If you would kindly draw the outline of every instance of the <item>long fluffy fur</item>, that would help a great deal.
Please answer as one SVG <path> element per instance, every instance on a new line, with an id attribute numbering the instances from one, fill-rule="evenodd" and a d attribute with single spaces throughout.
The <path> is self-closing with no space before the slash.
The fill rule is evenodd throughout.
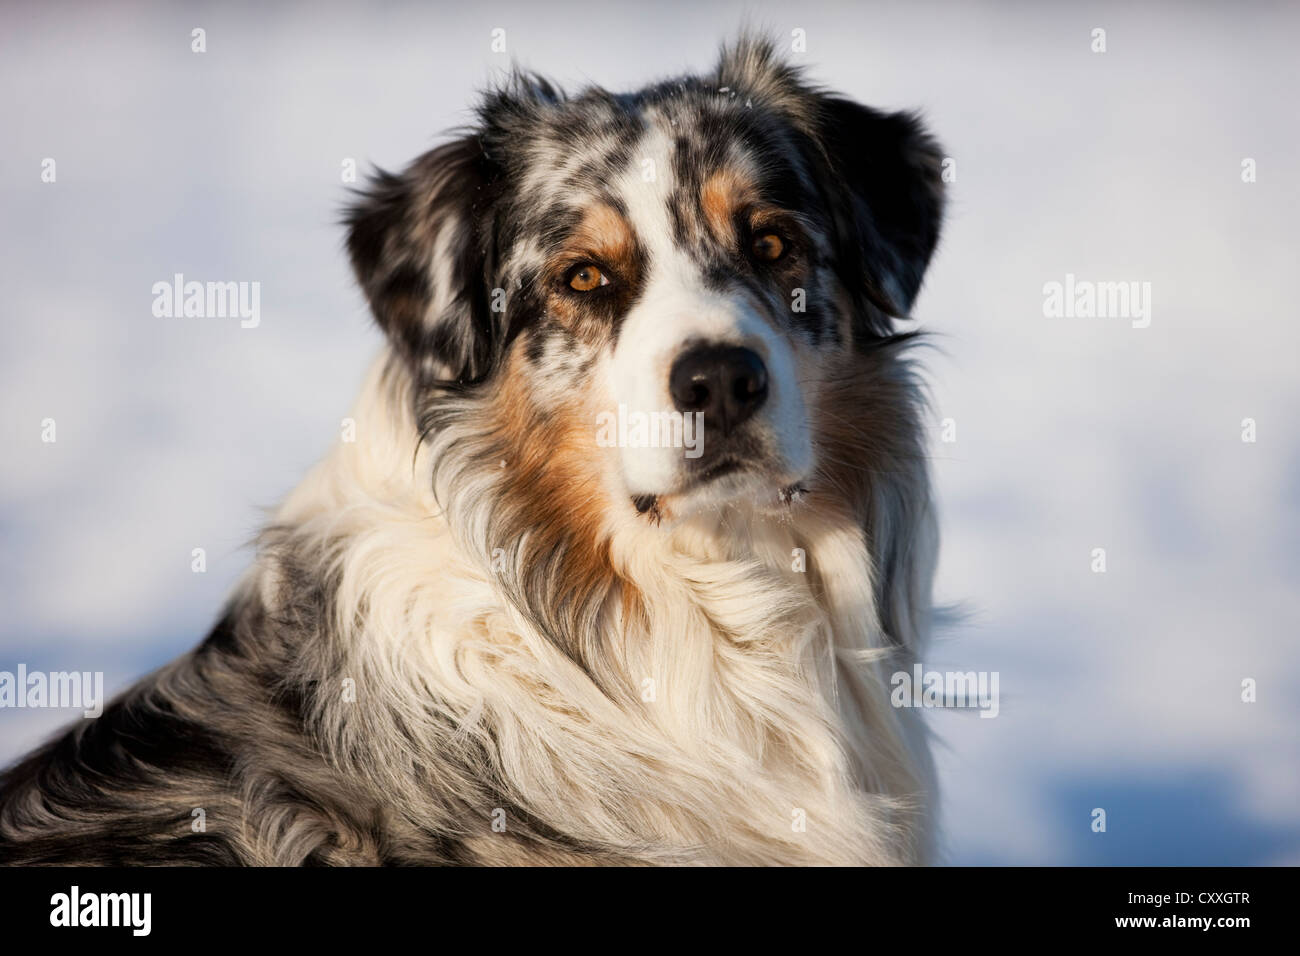
<path id="1" fill-rule="evenodd" d="M 475 304 L 446 291 L 455 269 L 490 270 L 493 253 L 474 238 L 469 207 L 369 237 L 383 274 L 359 270 L 393 345 L 375 362 L 354 412 L 358 441 L 339 444 L 290 496 L 261 537 L 255 564 L 207 641 L 7 771 L 0 783 L 0 858 L 3 862 L 304 864 L 459 863 L 890 864 L 924 862 L 932 855 L 934 778 L 923 727 L 911 712 L 889 707 L 888 673 L 909 667 L 924 647 L 936 540 L 921 437 L 921 403 L 904 336 L 882 333 L 883 311 L 911 301 L 935 236 L 929 234 L 920 263 L 889 235 L 902 229 L 900 211 L 880 208 L 868 224 L 836 223 L 854 249 L 885 243 L 899 264 L 842 293 L 853 326 L 821 366 L 814 411 L 819 465 L 810 494 L 776 517 L 739 503 L 659 526 L 617 501 L 583 467 L 565 416 L 521 397 L 527 358 L 509 344 L 520 331 L 486 326 L 454 344 L 446 315 Z M 742 45 L 723 66 L 773 104 L 814 93 L 775 67 L 770 49 Z M 406 217 L 401 181 L 391 178 L 377 185 L 375 201 Z M 417 271 L 426 250 L 437 264 L 452 246 L 467 248 L 430 284 Z M 476 152 L 461 148 L 452 158 L 465 175 L 488 177 Z M 796 548 L 810 556 L 806 573 L 790 567 Z M 432 196 L 445 186 L 438 174 L 423 178 Z M 394 312 L 381 303 L 399 292 L 404 304 Z"/>

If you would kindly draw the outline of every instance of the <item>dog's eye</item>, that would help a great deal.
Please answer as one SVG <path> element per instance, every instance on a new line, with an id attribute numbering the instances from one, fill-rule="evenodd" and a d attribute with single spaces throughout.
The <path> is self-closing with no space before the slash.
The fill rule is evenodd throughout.
<path id="1" fill-rule="evenodd" d="M 785 251 L 785 243 L 777 233 L 768 231 L 756 235 L 751 242 L 751 252 L 756 259 L 766 262 L 775 262 L 783 256 Z"/>
<path id="2" fill-rule="evenodd" d="M 609 284 L 609 280 L 597 266 L 589 263 L 575 268 L 570 275 L 568 284 L 573 289 L 580 292 L 586 292 Z"/>

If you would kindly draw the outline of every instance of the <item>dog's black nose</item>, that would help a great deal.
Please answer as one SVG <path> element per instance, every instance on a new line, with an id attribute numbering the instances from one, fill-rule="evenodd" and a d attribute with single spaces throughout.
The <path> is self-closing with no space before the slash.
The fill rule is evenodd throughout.
<path id="1" fill-rule="evenodd" d="M 671 369 L 669 387 L 676 409 L 681 412 L 702 412 L 707 427 L 719 429 L 722 434 L 727 434 L 753 415 L 767 398 L 767 370 L 760 356 L 750 349 L 736 346 L 705 345 L 692 348 L 678 358 Z"/>

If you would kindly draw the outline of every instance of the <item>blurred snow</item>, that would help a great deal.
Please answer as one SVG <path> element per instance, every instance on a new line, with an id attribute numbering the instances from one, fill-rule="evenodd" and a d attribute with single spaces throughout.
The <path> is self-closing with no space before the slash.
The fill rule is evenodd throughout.
<path id="1" fill-rule="evenodd" d="M 0 10 L 0 311 L 0 668 L 104 670 L 110 691 L 195 644 L 249 558 L 246 544 L 270 508 L 332 442 L 378 341 L 341 253 L 342 161 L 400 166 L 467 119 L 474 92 L 515 60 L 568 84 L 633 88 L 660 76 L 713 66 L 717 45 L 749 21 L 783 38 L 804 29 L 814 78 L 879 107 L 920 107 L 958 165 L 946 235 L 915 313 L 942 351 L 926 354 L 935 390 L 935 462 L 945 537 L 939 594 L 970 609 L 966 623 L 941 635 L 929 667 L 1001 672 L 1001 716 L 991 721 L 958 711 L 935 714 L 951 863 L 1295 863 L 1300 860 L 1300 658 L 1295 651 L 1300 563 L 1300 334 L 1294 302 L 1300 90 L 1292 49 L 1300 8 L 1178 6 L 761 3 L 730 6 L 607 2 L 598 8 L 554 3 L 349 7 L 7 5 Z M 150 286 L 179 272 L 193 279 L 261 282 L 261 326 L 242 330 L 237 319 L 155 319 Z M 1152 321 L 1043 318 L 1042 286 L 1065 278 L 1152 283 Z M 0 762 L 16 756 L 71 717 L 69 712 L 0 710 Z M 1091 808 L 1107 808 L 1108 833 L 1091 833 Z M 492 29 L 505 29 L 509 56 L 490 51 Z M 1107 573 L 1090 572 L 1092 548 L 1107 549 Z M 938 441 L 941 418 L 956 420 L 957 442 Z M 1258 681 L 1258 703 L 1241 703 L 1241 680 Z M 1242 158 L 1257 160 L 1258 182 L 1241 183 Z M 190 52 L 192 28 L 206 29 L 207 53 Z M 1257 443 L 1239 440 L 1244 417 L 1258 421 Z M 194 547 L 207 549 L 207 573 L 190 572 Z M 57 183 L 40 182 L 43 158 L 57 160 Z M 1090 52 L 1094 27 L 1107 30 L 1107 53 Z M 57 443 L 40 441 L 44 418 L 56 419 Z"/>

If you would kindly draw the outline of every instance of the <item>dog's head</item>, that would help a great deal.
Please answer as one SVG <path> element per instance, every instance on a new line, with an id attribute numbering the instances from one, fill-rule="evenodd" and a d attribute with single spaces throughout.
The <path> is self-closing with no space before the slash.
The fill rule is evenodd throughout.
<path id="1" fill-rule="evenodd" d="M 738 499 L 776 504 L 804 491 L 831 452 L 818 436 L 841 426 L 817 419 L 829 382 L 844 380 L 872 349 L 895 336 L 894 319 L 908 314 L 937 239 L 941 217 L 940 154 L 913 116 L 878 112 L 809 85 L 764 42 L 746 39 L 724 53 L 715 73 L 665 82 L 625 96 L 594 89 L 568 98 L 543 81 L 522 75 L 487 97 L 472 132 L 423 156 L 400 175 L 381 174 L 350 214 L 349 252 L 379 324 L 416 376 L 425 411 L 440 399 L 480 401 L 484 428 L 501 438 L 483 457 L 508 463 L 521 488 L 544 502 L 549 488 L 583 482 L 621 509 L 679 516 Z"/>

